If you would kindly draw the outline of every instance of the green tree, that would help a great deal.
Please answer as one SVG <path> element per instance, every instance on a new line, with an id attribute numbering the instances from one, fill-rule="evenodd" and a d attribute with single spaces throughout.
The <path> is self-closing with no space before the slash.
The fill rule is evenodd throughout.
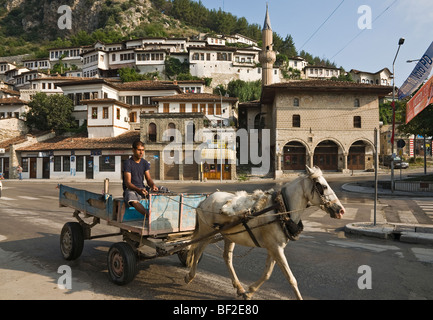
<path id="1" fill-rule="evenodd" d="M 144 74 L 137 73 L 136 69 L 132 68 L 122 68 L 120 69 L 119 70 L 119 76 L 122 82 L 130 82 L 146 80 L 153 80 L 156 78 L 160 79 L 158 71 Z"/>
<path id="2" fill-rule="evenodd" d="M 398 126 L 398 130 L 403 133 L 408 134 L 415 134 L 428 137 L 433 136 L 433 105 L 430 105 L 426 108 L 407 124 L 405 124 L 406 110 L 406 106 L 401 113 L 402 114 L 401 118 L 402 118 L 403 125 Z M 406 105 L 406 103 L 403 104 Z"/>
<path id="3" fill-rule="evenodd" d="M 189 74 L 189 63 L 187 62 L 182 62 L 178 59 L 172 57 L 168 57 L 165 61 L 165 74 L 171 79 L 176 76 L 182 74 Z"/>
<path id="4" fill-rule="evenodd" d="M 259 100 L 261 96 L 261 92 L 262 86 L 260 80 L 251 82 L 247 82 L 240 80 L 234 80 L 228 83 L 227 90 L 229 96 L 238 98 L 240 102 L 244 102 L 248 101 Z M 219 94 L 218 88 L 213 93 Z M 224 94 L 223 90 L 221 90 L 221 93 Z"/>
<path id="5" fill-rule="evenodd" d="M 26 119 L 26 123 L 31 129 L 34 128 L 43 131 L 53 130 L 57 132 L 61 132 L 67 130 L 77 128 L 76 122 L 72 114 L 74 109 L 72 100 L 65 96 L 60 94 L 52 95 L 48 95 L 44 93 L 37 93 L 29 104 L 29 110 L 25 115 Z"/>

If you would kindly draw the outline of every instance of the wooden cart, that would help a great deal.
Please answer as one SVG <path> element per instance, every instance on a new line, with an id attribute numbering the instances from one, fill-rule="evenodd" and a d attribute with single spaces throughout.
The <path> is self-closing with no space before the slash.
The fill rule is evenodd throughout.
<path id="1" fill-rule="evenodd" d="M 108 194 L 103 195 L 59 184 L 59 206 L 68 207 L 75 209 L 73 215 L 79 222 L 68 222 L 63 226 L 60 237 L 60 247 L 63 257 L 67 260 L 74 260 L 81 256 L 85 240 L 122 235 L 123 241 L 114 244 L 110 247 L 107 260 L 110 279 L 116 284 L 123 285 L 133 280 L 138 270 L 138 261 L 169 255 L 176 253 L 185 266 L 188 249 L 186 245 L 190 239 L 196 225 L 196 219 L 195 208 L 208 196 L 204 194 L 193 194 L 175 193 L 151 194 L 148 200 L 149 215 L 146 219 L 132 207 L 127 207 L 122 198 L 114 198 Z M 92 236 L 92 228 L 99 224 L 101 220 L 105 220 L 109 226 L 119 227 L 120 231 L 116 233 Z M 150 247 L 154 249 L 154 254 L 149 255 L 145 247 Z M 83 219 L 93 217 L 93 223 L 87 223 Z"/>

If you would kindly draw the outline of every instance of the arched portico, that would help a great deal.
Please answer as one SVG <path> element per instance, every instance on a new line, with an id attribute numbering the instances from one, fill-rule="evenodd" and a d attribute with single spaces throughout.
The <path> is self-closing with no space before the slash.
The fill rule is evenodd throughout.
<path id="1" fill-rule="evenodd" d="M 330 171 L 338 171 L 344 167 L 343 162 L 342 164 L 343 159 L 342 155 L 344 154 L 344 149 L 339 142 L 329 139 L 328 140 L 324 140 L 317 144 L 314 150 L 313 161 L 313 165 L 318 166 L 320 169 Z"/>
<path id="2" fill-rule="evenodd" d="M 352 143 L 349 149 L 347 157 L 347 170 L 365 170 L 372 169 L 374 165 L 374 146 L 371 142 L 364 140 L 357 140 Z"/>
<path id="3" fill-rule="evenodd" d="M 309 164 L 308 161 L 309 152 L 307 152 L 307 146 L 301 142 L 293 140 L 294 141 L 290 141 L 284 145 L 281 156 L 281 169 L 285 171 L 289 170 L 292 171 L 305 170 L 305 165 Z"/>

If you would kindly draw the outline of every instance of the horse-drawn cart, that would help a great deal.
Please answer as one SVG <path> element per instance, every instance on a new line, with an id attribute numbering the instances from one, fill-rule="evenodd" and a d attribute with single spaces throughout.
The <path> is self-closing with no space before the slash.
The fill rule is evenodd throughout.
<path id="1" fill-rule="evenodd" d="M 186 257 L 188 252 L 187 245 L 196 226 L 196 217 L 195 208 L 208 196 L 204 194 L 164 193 L 150 194 L 148 201 L 149 214 L 146 218 L 132 207 L 127 207 L 122 198 L 116 198 L 106 193 L 102 195 L 84 190 L 74 188 L 59 184 L 59 205 L 63 207 L 70 207 L 75 210 L 73 215 L 79 222 L 67 222 L 62 229 L 60 237 L 60 247 L 63 257 L 67 260 L 75 260 L 81 255 L 85 240 L 122 235 L 124 241 L 113 244 L 109 250 L 107 260 L 110 279 L 115 283 L 121 285 L 126 284 L 133 280 L 138 270 L 138 261 L 169 255 L 176 253 L 182 263 L 186 266 Z M 109 226 L 119 227 L 120 231 L 116 233 L 92 236 L 92 228 L 99 224 L 101 220 L 105 220 Z M 145 247 L 155 248 L 155 253 L 150 255 Z M 84 218 L 93 218 L 92 224 L 85 222 Z"/>

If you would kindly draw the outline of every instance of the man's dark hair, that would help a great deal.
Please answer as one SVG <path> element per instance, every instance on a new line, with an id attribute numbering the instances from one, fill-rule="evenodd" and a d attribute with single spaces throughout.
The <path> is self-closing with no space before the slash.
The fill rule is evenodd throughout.
<path id="1" fill-rule="evenodd" d="M 137 149 L 139 145 L 140 146 L 143 146 L 144 148 L 144 143 L 137 139 L 137 140 L 134 141 L 132 145 L 133 149 Z"/>

